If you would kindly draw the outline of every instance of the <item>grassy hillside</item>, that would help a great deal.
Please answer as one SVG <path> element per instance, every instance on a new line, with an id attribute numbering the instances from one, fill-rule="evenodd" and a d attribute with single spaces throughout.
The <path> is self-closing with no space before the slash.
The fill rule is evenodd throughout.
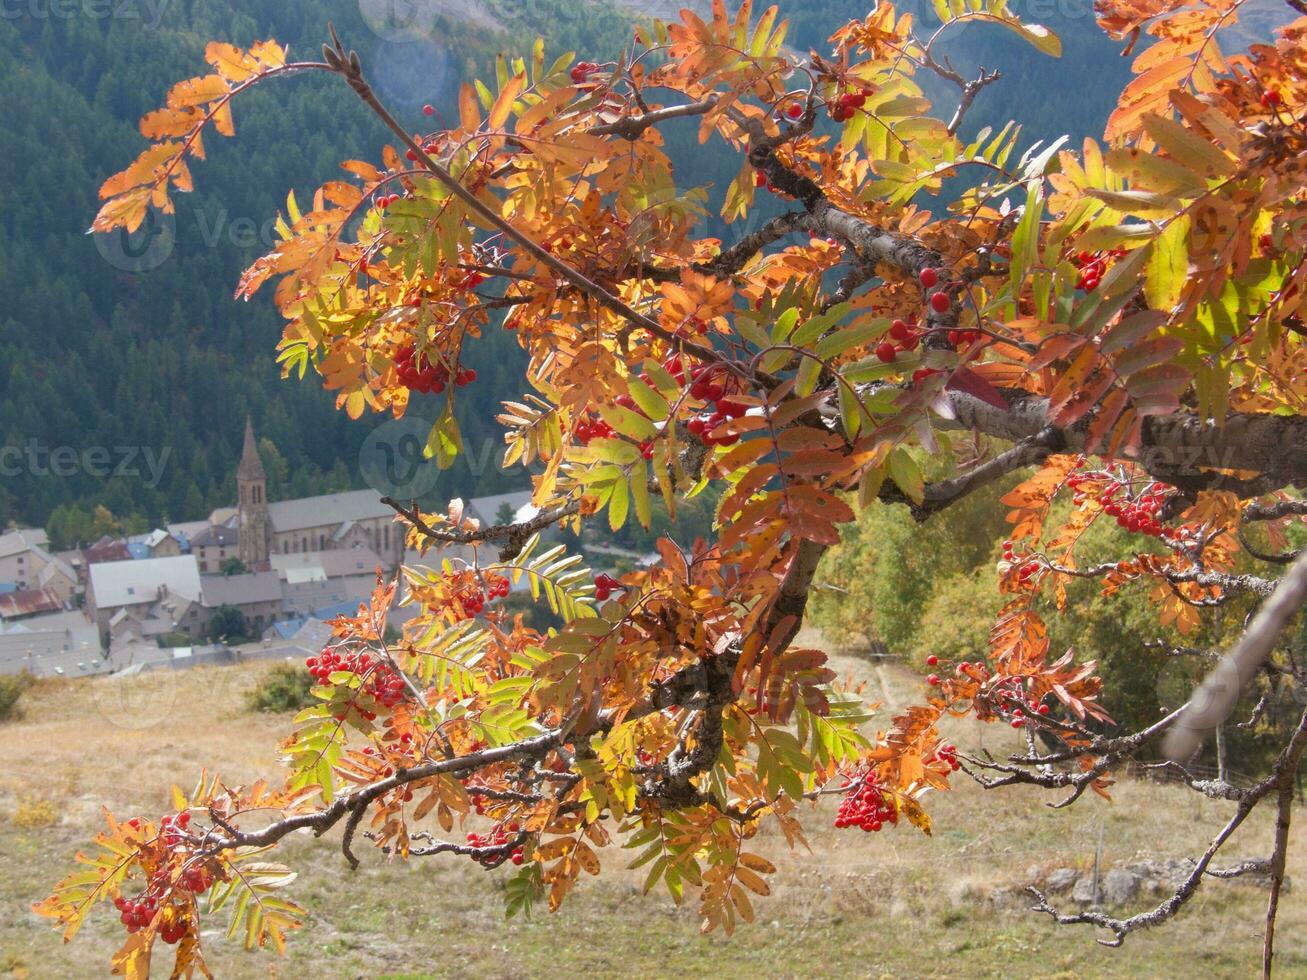
<path id="1" fill-rule="evenodd" d="M 418 859 L 406 867 L 362 850 L 363 868 L 351 875 L 330 842 L 293 841 L 284 857 L 302 873 L 293 893 L 312 911 L 311 931 L 293 938 L 288 959 L 242 952 L 212 932 L 210 964 L 221 978 L 290 977 L 572 977 L 576 976 L 793 977 L 1248 977 L 1259 970 L 1264 891 L 1221 881 L 1205 885 L 1181 919 L 1162 929 L 1132 936 L 1121 950 L 1104 949 L 1086 929 L 1057 928 L 1010 897 L 1041 868 L 1089 866 L 1101 835 L 1105 864 L 1198 854 L 1229 808 L 1173 786 L 1123 781 L 1110 803 L 1088 798 L 1069 811 L 1051 811 L 1040 794 L 1020 791 L 989 795 L 959 778 L 956 790 L 929 800 L 937 832 L 929 839 L 907 828 L 874 834 L 832 829 L 830 803 L 809 819 L 812 854 L 788 853 L 778 835 L 765 829 L 756 849 L 776 861 L 775 895 L 757 902 L 758 921 L 728 939 L 699 936 L 694 909 L 676 909 L 664 894 L 640 896 L 641 872 L 618 871 L 629 856 L 613 850 L 600 855 L 611 874 L 583 882 L 560 914 L 503 923 L 499 873 L 485 873 L 461 859 Z M 154 674 L 134 679 L 42 684 L 28 695 L 26 720 L 0 726 L 0 754 L 23 763 L 0 770 L 0 972 L 35 978 L 99 976 L 121 929 L 107 912 L 96 915 L 71 946 L 27 911 L 93 827 L 102 801 L 122 811 L 165 807 L 167 778 L 188 782 L 200 767 L 226 759 L 222 774 L 234 781 L 277 772 L 274 746 L 288 719 L 244 713 L 243 696 L 265 667 Z M 1307 908 L 1294 891 L 1282 905 L 1279 935 L 1281 977 L 1307 976 Z M 842 656 L 835 666 L 865 680 L 890 706 L 916 693 L 914 678 L 896 668 L 874 669 L 862 660 Z M 1231 847 L 1230 858 L 1264 854 L 1270 837 L 1269 813 L 1256 813 Z M 961 747 L 1001 749 L 1010 733 L 968 727 L 955 733 Z M 1307 830 L 1298 825 L 1289 854 L 1294 882 L 1307 881 Z"/>

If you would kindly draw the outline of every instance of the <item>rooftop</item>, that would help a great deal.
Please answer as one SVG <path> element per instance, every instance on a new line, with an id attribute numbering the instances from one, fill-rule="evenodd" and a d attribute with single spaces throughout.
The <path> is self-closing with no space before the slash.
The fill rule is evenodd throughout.
<path id="1" fill-rule="evenodd" d="M 90 585 L 97 609 L 108 609 L 157 601 L 165 592 L 191 600 L 198 599 L 202 593 L 197 561 L 192 555 L 101 563 L 90 565 Z"/>
<path id="2" fill-rule="evenodd" d="M 35 548 L 43 548 L 49 543 L 46 534 L 42 529 L 14 529 L 0 533 L 0 558 L 21 554 Z"/>
<path id="3" fill-rule="evenodd" d="M 221 526 L 209 526 L 191 538 L 191 547 L 220 546 L 236 547 L 238 541 L 238 532 L 236 528 Z"/>
<path id="4" fill-rule="evenodd" d="M 131 553 L 125 541 L 106 535 L 82 551 L 87 565 L 98 563 L 125 561 L 133 559 Z"/>
<path id="5" fill-rule="evenodd" d="M 216 608 L 223 605 L 238 606 L 264 602 L 279 602 L 282 597 L 282 587 L 279 574 L 273 571 L 231 575 L 206 575 L 202 577 L 203 603 L 206 608 Z"/>
<path id="6" fill-rule="evenodd" d="M 532 492 L 528 490 L 473 498 L 466 501 L 465 513 L 479 520 L 483 527 L 499 524 L 499 511 L 506 503 L 513 513 L 513 522 L 520 522 L 534 517 L 539 511 L 531 504 Z"/>
<path id="7" fill-rule="evenodd" d="M 63 609 L 63 604 L 59 597 L 53 590 L 46 588 L 22 590 L 0 594 L 0 619 L 15 619 L 33 616 L 43 613 L 56 612 Z"/>
<path id="8" fill-rule="evenodd" d="M 385 564 L 375 552 L 367 548 L 349 548 L 324 551 L 270 555 L 270 562 L 273 569 L 287 573 L 299 569 L 305 570 L 320 568 L 329 579 L 354 575 L 373 575 L 377 567 Z M 292 579 L 288 573 L 287 580 Z"/>
<path id="9" fill-rule="evenodd" d="M 378 493 L 373 490 L 359 490 L 271 503 L 268 506 L 270 520 L 275 532 L 286 532 L 323 527 L 335 527 L 348 521 L 394 517 L 394 510 L 381 502 Z"/>

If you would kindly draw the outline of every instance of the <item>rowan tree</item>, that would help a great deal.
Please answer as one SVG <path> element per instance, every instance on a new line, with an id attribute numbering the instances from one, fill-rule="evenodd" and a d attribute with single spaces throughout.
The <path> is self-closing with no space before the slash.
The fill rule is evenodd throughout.
<path id="1" fill-rule="evenodd" d="M 269 79 L 317 70 L 338 75 L 395 134 L 376 162 L 352 160 L 306 204 L 289 197 L 276 245 L 238 284 L 244 298 L 271 280 L 287 322 L 279 356 L 286 374 L 316 371 L 347 413 L 404 413 L 413 390 L 444 398 L 426 452 L 444 466 L 461 452 L 456 410 L 466 354 L 487 330 L 512 330 L 529 357 L 528 392 L 503 404 L 507 465 L 531 469 L 537 517 L 496 527 L 392 500 L 410 542 L 433 560 L 400 573 L 407 600 L 421 611 L 394 644 L 383 640 L 396 581 L 386 581 L 310 663 L 320 703 L 298 714 L 284 744 L 286 779 L 237 788 L 206 774 L 160 819 L 107 817 L 93 854 L 38 907 L 72 935 L 94 905 L 113 901 L 127 929 L 114 970 L 144 977 L 158 940 L 177 944 L 175 976 L 202 972 L 201 923 L 222 909 L 249 946 L 278 946 L 303 917 L 286 890 L 295 876 L 268 853 L 293 832 L 337 830 L 350 865 L 361 842 L 405 860 L 447 855 L 506 871 L 508 912 L 561 904 L 580 879 L 618 861 L 641 867 L 678 902 L 693 894 L 708 930 L 750 920 L 775 868 L 756 839 L 765 824 L 795 847 L 816 799 L 839 795 L 838 827 L 929 834 L 928 798 L 963 773 L 991 788 L 1027 783 L 1055 790 L 1059 807 L 1106 788 L 1116 766 L 1159 741 L 1194 790 L 1232 801 L 1232 816 L 1181 886 L 1155 909 L 1125 918 L 1035 904 L 1058 922 L 1093 925 L 1113 944 L 1174 915 L 1209 877 L 1268 871 L 1273 881 L 1264 947 L 1268 971 L 1295 775 L 1307 741 L 1305 714 L 1258 781 L 1243 787 L 1193 777 L 1183 765 L 1256 673 L 1273 696 L 1305 681 L 1280 637 L 1307 592 L 1307 558 L 1290 554 L 1286 528 L 1306 514 L 1307 432 L 1304 334 L 1307 16 L 1242 54 L 1225 53 L 1218 30 L 1235 22 L 1242 0 L 1098 0 L 1098 20 L 1134 57 L 1134 71 L 1101 140 L 1019 149 L 1017 126 L 960 139 L 965 113 L 996 73 L 966 79 L 935 54 L 938 38 L 975 21 L 1014 31 L 1045 55 L 1058 55 L 1058 38 L 992 0 L 938 0 L 939 28 L 927 32 L 887 3 L 837 31 L 826 54 L 791 52 L 775 8 L 643 25 L 617 62 L 502 58 L 495 79 L 462 88 L 456 119 L 396 119 L 378 98 L 358 57 L 333 36 L 319 61 L 293 62 L 276 42 L 207 48 L 212 73 L 178 84 L 140 126 L 152 146 L 104 186 L 95 231 L 134 226 L 189 188 L 208 130 L 232 136 L 234 96 Z M 1005 598 L 985 659 L 935 665 L 917 703 L 877 731 L 858 692 L 841 687 L 822 652 L 793 646 L 821 556 L 869 501 L 900 502 L 919 521 L 1019 469 L 996 586 Z M 1178 652 L 1207 609 L 1242 600 L 1256 609 L 1236 645 L 1187 706 L 1136 732 L 1112 732 L 1094 665 L 1049 645 L 1047 626 L 1074 578 L 1098 579 L 1105 593 L 1147 588 Z M 670 510 L 710 485 L 719 493 L 713 541 L 661 541 L 652 568 L 598 580 L 537 532 L 550 525 L 648 523 L 655 497 Z M 720 210 L 726 241 L 702 234 L 707 196 L 666 154 L 660 126 L 695 119 L 701 140 L 741 161 Z M 939 735 L 940 720 L 965 714 L 1025 731 L 1027 748 L 1007 758 L 965 757 Z M 1222 868 L 1217 855 L 1252 810 L 1267 801 L 1280 815 L 1266 860 Z M 1097 521 L 1129 530 L 1133 547 L 1111 563 L 1077 564 L 1077 539 Z M 564 625 L 541 632 L 499 609 L 510 583 L 525 580 Z M 921 88 L 927 74 L 957 86 L 958 99 L 935 118 Z M 439 559 L 446 543 L 475 545 L 472 561 Z M 764 200 L 775 216 L 749 223 Z"/>

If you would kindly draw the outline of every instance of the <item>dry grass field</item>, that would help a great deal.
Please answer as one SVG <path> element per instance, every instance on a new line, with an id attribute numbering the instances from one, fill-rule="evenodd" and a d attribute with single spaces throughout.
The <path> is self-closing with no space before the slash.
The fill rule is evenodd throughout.
<path id="1" fill-rule="evenodd" d="M 640 872 L 624 871 L 625 853 L 602 855 L 612 872 L 584 882 L 560 914 L 504 922 L 499 884 L 505 872 L 484 873 L 462 858 L 418 859 L 406 867 L 370 854 L 353 874 L 329 843 L 295 839 L 282 853 L 300 872 L 293 895 L 312 912 L 310 928 L 293 936 L 288 957 L 244 952 L 213 927 L 208 960 L 218 977 L 736 977 L 1249 977 L 1259 971 L 1264 891 L 1212 880 L 1179 919 L 1160 931 L 1133 935 L 1121 950 L 1102 948 L 1087 927 L 1059 928 L 1018 905 L 991 903 L 993 890 L 1022 886 L 1038 868 L 1090 865 L 1101 834 L 1105 864 L 1197 854 L 1229 808 L 1173 786 L 1124 781 L 1111 803 L 1088 797 L 1069 811 L 1050 811 L 1039 793 L 986 793 L 960 778 L 956 790 L 928 800 L 937 832 L 929 840 L 907 827 L 874 835 L 831 828 L 832 803 L 810 817 L 812 853 L 789 853 L 775 833 L 756 847 L 779 864 L 774 897 L 757 901 L 758 921 L 728 938 L 699 935 L 693 908 L 676 909 L 663 893 L 640 896 Z M 74 849 L 94 830 L 102 801 L 123 814 L 163 812 L 169 780 L 188 783 L 201 766 L 217 767 L 231 781 L 278 772 L 274 749 L 287 718 L 248 713 L 243 698 L 265 666 L 38 685 L 24 696 L 25 717 L 0 727 L 0 972 L 33 979 L 107 976 L 107 958 L 121 930 L 107 908 L 68 946 L 28 908 L 69 865 Z M 1296 888 L 1281 903 L 1280 976 L 1307 976 L 1307 906 Z M 910 676 L 841 657 L 839 667 L 864 678 L 891 703 L 910 696 Z M 1228 848 L 1228 859 L 1260 855 L 1269 848 L 1269 814 L 1258 814 Z M 1289 873 L 1307 884 L 1307 821 L 1295 826 Z M 960 747 L 973 747 L 981 734 L 971 726 L 955 733 Z M 983 733 L 992 750 L 1003 737 L 992 727 Z"/>

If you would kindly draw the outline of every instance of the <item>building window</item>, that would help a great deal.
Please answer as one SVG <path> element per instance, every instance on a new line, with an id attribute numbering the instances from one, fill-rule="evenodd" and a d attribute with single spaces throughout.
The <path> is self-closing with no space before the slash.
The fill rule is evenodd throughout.
<path id="1" fill-rule="evenodd" d="M 319 550 L 325 550 L 326 546 L 326 541 L 325 534 L 319 534 Z"/>
<path id="2" fill-rule="evenodd" d="M 301 541 L 302 550 L 306 553 L 309 549 L 309 545 L 307 536 L 304 536 Z"/>
<path id="3" fill-rule="evenodd" d="M 390 529 L 389 525 L 386 525 L 383 530 L 384 546 L 387 551 L 390 547 Z"/>

